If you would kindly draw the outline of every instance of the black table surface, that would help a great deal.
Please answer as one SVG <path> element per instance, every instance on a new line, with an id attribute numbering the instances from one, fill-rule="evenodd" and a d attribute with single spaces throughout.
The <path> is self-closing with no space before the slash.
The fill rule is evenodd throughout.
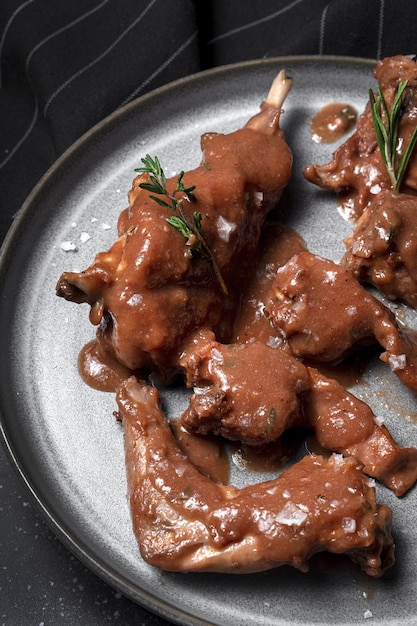
<path id="1" fill-rule="evenodd" d="M 305 54 L 354 56 L 376 59 L 397 54 L 414 54 L 417 49 L 416 33 L 417 4 L 412 0 L 264 0 L 257 2 L 242 0 L 75 0 L 2 0 L 0 9 L 0 241 L 4 237 L 15 215 L 35 184 L 64 150 L 96 123 L 123 105 L 151 90 L 181 77 L 210 67 L 260 58 Z M 132 602 L 110 587 L 82 564 L 53 534 L 35 509 L 26 489 L 0 446 L 0 624 L 5 626 L 48 625 L 67 626 L 112 624 L 162 626 L 169 623 Z"/>

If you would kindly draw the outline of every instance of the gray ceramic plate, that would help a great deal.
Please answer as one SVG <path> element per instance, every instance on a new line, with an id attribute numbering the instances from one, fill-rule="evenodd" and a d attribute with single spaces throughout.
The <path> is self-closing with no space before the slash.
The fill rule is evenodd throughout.
<path id="1" fill-rule="evenodd" d="M 301 169 L 312 161 L 327 161 L 334 146 L 319 146 L 311 141 L 308 124 L 311 115 L 325 103 L 343 100 L 362 111 L 372 79 L 373 62 L 359 59 L 296 57 L 261 61 L 213 70 L 172 84 L 142 98 L 111 116 L 76 143 L 44 177 L 20 212 L 2 250 L 0 281 L 0 317 L 3 331 L 0 335 L 0 395 L 3 437 L 14 463 L 45 517 L 56 533 L 89 567 L 130 598 L 173 622 L 184 624 L 246 625 L 357 624 L 417 624 L 417 490 L 398 501 L 388 490 L 378 487 L 379 498 L 393 507 L 398 564 L 383 580 L 371 580 L 346 561 L 315 559 L 308 575 L 285 567 L 264 574 L 241 576 L 168 574 L 149 567 L 141 560 L 131 529 L 126 493 L 122 429 L 111 414 L 116 409 L 113 395 L 93 391 L 82 383 L 77 372 L 78 351 L 95 333 L 88 321 L 88 307 L 70 304 L 54 296 L 55 283 L 62 271 L 84 269 L 98 250 L 106 249 L 114 240 L 117 215 L 127 204 L 126 194 L 141 156 L 158 154 L 168 174 L 193 167 L 199 162 L 199 135 L 206 130 L 228 131 L 238 127 L 257 109 L 277 71 L 284 66 L 295 81 L 281 121 L 294 152 L 294 177 L 279 210 L 283 219 L 302 233 L 311 250 L 338 261 L 343 251 L 342 238 L 351 230 L 336 211 L 334 196 L 319 191 L 302 180 Z M 383 365 L 376 360 L 353 391 L 370 402 L 376 414 L 381 414 L 400 443 L 417 445 L 416 399 L 402 388 Z M 171 416 L 180 410 L 183 395 L 171 392 L 168 398 Z M 235 468 L 232 479 L 237 485 L 267 476 L 250 476 Z M 74 242 L 76 251 L 63 251 L 62 242 Z M 83 232 L 89 235 L 89 241 L 79 239 Z M 403 308 L 399 312 L 413 319 Z"/>

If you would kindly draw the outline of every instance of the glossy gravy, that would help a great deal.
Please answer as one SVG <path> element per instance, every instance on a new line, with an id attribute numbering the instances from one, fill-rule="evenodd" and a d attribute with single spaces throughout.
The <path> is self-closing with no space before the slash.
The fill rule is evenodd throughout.
<path id="1" fill-rule="evenodd" d="M 331 103 L 318 110 L 312 118 L 310 124 L 310 130 L 313 141 L 317 143 L 331 143 L 340 139 L 353 129 L 357 120 L 357 112 L 351 105 L 340 103 Z"/>

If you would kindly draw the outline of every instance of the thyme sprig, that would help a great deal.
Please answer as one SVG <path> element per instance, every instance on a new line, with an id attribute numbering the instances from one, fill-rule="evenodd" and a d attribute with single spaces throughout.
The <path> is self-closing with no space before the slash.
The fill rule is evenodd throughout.
<path id="1" fill-rule="evenodd" d="M 175 188 L 172 193 L 167 190 L 167 180 L 157 155 L 154 159 L 148 154 L 142 160 L 143 166 L 134 170 L 139 173 L 147 173 L 150 181 L 139 183 L 139 187 L 151 193 L 150 198 L 159 205 L 170 210 L 174 215 L 165 218 L 168 223 L 181 233 L 186 240 L 186 244 L 188 248 L 187 255 L 191 258 L 193 254 L 200 253 L 210 261 L 215 275 L 223 292 L 227 295 L 228 290 L 215 258 L 201 232 L 202 216 L 200 212 L 194 211 L 191 218 L 185 209 L 185 202 L 191 203 L 197 200 L 194 193 L 195 185 L 187 187 L 183 184 L 184 171 L 181 171 L 177 179 Z"/>
<path id="2" fill-rule="evenodd" d="M 403 95 L 408 83 L 407 79 L 399 83 L 391 110 L 389 109 L 382 91 L 378 84 L 377 98 L 371 88 L 369 91 L 369 96 L 371 108 L 371 113 L 377 142 L 393 188 L 395 192 L 399 192 L 402 180 L 414 149 L 417 141 L 417 125 L 415 128 L 405 150 L 402 155 L 398 164 L 396 157 L 399 145 L 399 141 L 398 136 L 399 126 L 403 113 Z"/>

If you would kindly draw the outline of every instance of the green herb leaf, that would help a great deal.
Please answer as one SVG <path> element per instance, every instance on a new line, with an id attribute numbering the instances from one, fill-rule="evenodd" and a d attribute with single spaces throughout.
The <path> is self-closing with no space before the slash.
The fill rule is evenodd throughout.
<path id="1" fill-rule="evenodd" d="M 153 195 L 150 195 L 150 198 L 160 205 L 162 207 L 170 209 L 172 208 L 170 204 L 158 197 Z"/>
<path id="2" fill-rule="evenodd" d="M 399 189 L 400 186 L 407 167 L 417 142 L 417 125 L 414 130 L 411 138 L 403 155 L 403 157 L 397 172 L 397 188 Z"/>
<path id="3" fill-rule="evenodd" d="M 151 182 L 150 183 L 146 182 L 140 184 L 141 188 L 153 193 L 162 194 L 164 193 L 163 187 L 151 178 Z"/>
<path id="4" fill-rule="evenodd" d="M 193 218 L 195 226 L 197 229 L 197 230 L 201 231 L 201 227 L 202 217 L 201 213 L 198 212 L 194 212 L 193 214 Z"/>
<path id="5" fill-rule="evenodd" d="M 188 227 L 184 220 L 176 216 L 174 216 L 166 218 L 166 221 L 180 232 L 184 237 L 188 239 L 193 233 L 192 232 Z"/>
<path id="6" fill-rule="evenodd" d="M 391 110 L 389 110 L 381 88 L 379 85 L 376 99 L 372 89 L 369 89 L 369 96 L 372 119 L 376 138 L 383 162 L 386 168 L 393 188 L 395 192 L 399 192 L 402 180 L 417 142 L 417 125 L 414 130 L 411 138 L 405 150 L 402 155 L 399 165 L 397 167 L 397 155 L 399 126 L 403 113 L 403 95 L 408 83 L 407 79 L 399 83 Z"/>

